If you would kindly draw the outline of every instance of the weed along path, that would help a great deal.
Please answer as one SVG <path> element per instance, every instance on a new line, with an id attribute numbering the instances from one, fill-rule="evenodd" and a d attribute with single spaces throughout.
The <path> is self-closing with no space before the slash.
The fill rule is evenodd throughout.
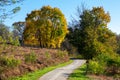
<path id="1" fill-rule="evenodd" d="M 69 75 L 70 74 L 74 71 L 73 70 L 77 68 L 86 62 L 87 61 L 83 60 L 76 59 L 72 61 L 74 62 L 64 67 L 58 68 L 54 70 L 47 73 L 40 78 L 38 79 L 41 80 L 67 80 L 67 79 Z"/>

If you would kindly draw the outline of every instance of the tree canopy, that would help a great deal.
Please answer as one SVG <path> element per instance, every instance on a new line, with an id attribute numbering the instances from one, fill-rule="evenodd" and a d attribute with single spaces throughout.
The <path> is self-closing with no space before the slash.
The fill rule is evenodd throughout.
<path id="1" fill-rule="evenodd" d="M 5 7 L 9 6 L 19 3 L 25 0 L 0 0 L 0 22 L 2 22 L 9 16 L 19 11 L 20 10 L 20 6 L 16 6 L 14 7 L 10 10 L 9 10 Z"/>
<path id="2" fill-rule="evenodd" d="M 0 24 L 0 37 L 5 40 L 8 40 L 9 36 L 9 28 L 5 25 L 1 23 Z"/>
<path id="3" fill-rule="evenodd" d="M 116 43 L 116 37 L 114 33 L 107 28 L 107 25 L 110 21 L 110 16 L 108 12 L 106 13 L 103 8 L 104 7 L 93 7 L 92 10 L 85 9 L 79 16 L 80 20 L 79 18 L 79 24 L 75 25 L 75 27 L 70 29 L 70 34 L 68 35 L 68 39 L 69 38 L 71 43 L 75 46 L 78 47 L 79 52 L 84 55 L 85 58 L 87 59 L 91 59 L 95 56 L 102 53 L 108 53 L 116 51 L 117 46 Z M 77 26 L 79 27 L 76 27 Z"/>
<path id="4" fill-rule="evenodd" d="M 60 47 L 61 43 L 64 39 L 64 38 L 68 32 L 67 27 L 67 23 L 65 18 L 63 14 L 60 10 L 61 9 L 55 8 L 53 8 L 49 6 L 44 6 L 39 10 L 35 10 L 31 12 L 31 13 L 27 15 L 26 20 L 26 27 L 24 31 L 24 44 L 29 45 L 39 45 L 40 47 L 55 48 Z"/>
<path id="5" fill-rule="evenodd" d="M 21 45 L 23 45 L 23 36 L 24 38 L 23 33 L 25 29 L 25 22 L 18 21 L 20 22 L 16 22 L 12 24 L 14 28 L 12 32 L 13 32 L 13 36 L 16 37 L 18 37 Z"/>
<path id="6" fill-rule="evenodd" d="M 6 44 L 19 45 L 19 42 L 18 37 L 14 37 L 12 33 L 11 31 L 10 33 L 9 27 L 8 27 L 4 24 L 0 23 L 0 44 Z"/>

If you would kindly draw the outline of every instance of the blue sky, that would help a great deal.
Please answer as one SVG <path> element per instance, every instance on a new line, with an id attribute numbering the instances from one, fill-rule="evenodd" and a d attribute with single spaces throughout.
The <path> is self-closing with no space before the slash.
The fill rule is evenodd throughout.
<path id="1" fill-rule="evenodd" d="M 12 23 L 20 21 L 25 21 L 26 15 L 32 11 L 33 10 L 40 9 L 42 6 L 49 5 L 53 7 L 57 7 L 60 8 L 61 12 L 62 11 L 66 18 L 68 22 L 70 22 L 72 18 L 70 17 L 73 16 L 75 17 L 77 12 L 76 10 L 77 6 L 81 6 L 81 3 L 86 3 L 84 4 L 88 7 L 86 8 L 92 9 L 92 7 L 103 6 L 106 12 L 108 11 L 109 12 L 111 17 L 111 21 L 108 25 L 108 28 L 112 30 L 114 32 L 118 34 L 120 34 L 120 10 L 119 11 L 120 0 L 112 1 L 114 0 L 108 0 L 110 1 L 106 0 L 26 0 L 22 3 L 21 7 L 21 11 L 20 11 L 16 14 L 12 17 L 14 18 L 9 19 L 8 18 L 5 22 L 6 25 L 11 26 L 12 24 Z"/>

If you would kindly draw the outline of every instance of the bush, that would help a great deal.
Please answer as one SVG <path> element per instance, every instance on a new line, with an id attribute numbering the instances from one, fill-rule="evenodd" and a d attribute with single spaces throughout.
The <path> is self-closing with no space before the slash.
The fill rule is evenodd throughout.
<path id="1" fill-rule="evenodd" d="M 15 39 L 11 38 L 10 43 L 11 43 L 16 46 L 20 46 L 19 38 L 16 37 Z"/>
<path id="2" fill-rule="evenodd" d="M 97 61 L 101 63 L 106 62 L 111 58 L 111 57 L 112 56 L 105 53 L 101 53 L 103 54 L 100 54 L 94 58 L 92 59 L 96 61 Z"/>
<path id="3" fill-rule="evenodd" d="M 107 72 L 109 73 L 116 74 L 120 74 L 120 57 L 119 56 L 115 56 L 117 57 L 111 58 L 107 61 Z"/>
<path id="4" fill-rule="evenodd" d="M 103 53 L 99 54 L 99 55 L 95 57 L 91 60 L 90 61 L 88 65 L 88 69 L 90 73 L 97 74 L 103 74 L 104 73 L 106 68 L 106 64 L 109 58 L 110 58 L 106 53 Z"/>
<path id="5" fill-rule="evenodd" d="M 114 75 L 115 74 L 119 74 L 120 72 L 120 56 L 116 54 L 115 53 L 110 55 L 111 54 L 103 53 L 101 55 L 100 53 L 97 57 L 93 58 L 93 61 L 92 59 L 88 65 L 89 65 L 89 72 L 90 72 L 94 74 L 103 74 L 105 70 L 106 75 L 107 74 L 111 74 Z"/>
<path id="6" fill-rule="evenodd" d="M 65 57 L 65 56 L 69 54 L 67 53 L 69 52 L 65 51 L 58 50 L 58 54 L 57 52 L 59 58 L 60 57 Z"/>
<path id="7" fill-rule="evenodd" d="M 108 66 L 113 65 L 118 66 L 116 67 L 120 67 L 120 56 L 115 56 L 117 57 L 111 58 L 109 59 L 107 63 Z"/>
<path id="8" fill-rule="evenodd" d="M 29 54 L 26 54 L 25 57 L 25 62 L 32 63 L 34 63 L 36 61 L 37 57 L 35 53 L 33 52 Z"/>
<path id="9" fill-rule="evenodd" d="M 14 67 L 18 66 L 21 62 L 20 60 L 17 60 L 13 57 L 2 56 L 0 59 L 0 65 L 3 67 Z"/>
<path id="10" fill-rule="evenodd" d="M 119 67 L 120 67 L 120 56 L 119 54 L 116 58 L 116 60 L 115 60 Z"/>
<path id="11" fill-rule="evenodd" d="M 97 61 L 93 61 L 91 60 L 88 65 L 88 69 L 90 73 L 97 74 L 103 74 L 105 70 L 105 63 L 100 63 Z"/>
<path id="12" fill-rule="evenodd" d="M 51 58 L 51 54 L 49 52 L 45 52 L 45 55 L 47 59 L 50 59 Z"/>

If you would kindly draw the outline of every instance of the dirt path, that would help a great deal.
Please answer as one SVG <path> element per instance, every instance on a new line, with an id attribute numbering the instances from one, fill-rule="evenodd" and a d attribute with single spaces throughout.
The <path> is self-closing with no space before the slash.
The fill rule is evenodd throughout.
<path id="1" fill-rule="evenodd" d="M 79 60 L 77 59 L 72 62 L 74 63 L 72 63 L 67 66 L 60 68 L 54 69 L 56 70 L 51 71 L 44 75 L 40 78 L 38 79 L 41 80 L 67 80 L 67 79 L 70 73 L 71 74 L 72 73 L 74 69 L 78 68 L 80 66 L 85 63 L 85 60 Z"/>

